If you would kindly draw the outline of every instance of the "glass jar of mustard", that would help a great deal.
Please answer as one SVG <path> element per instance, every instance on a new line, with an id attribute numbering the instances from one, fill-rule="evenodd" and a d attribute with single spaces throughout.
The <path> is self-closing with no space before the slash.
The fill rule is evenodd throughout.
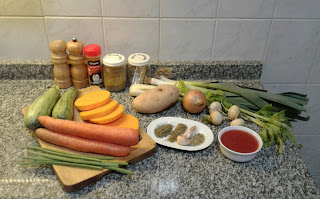
<path id="1" fill-rule="evenodd" d="M 103 69 L 104 85 L 106 90 L 111 91 L 119 91 L 124 90 L 127 86 L 127 71 L 125 57 L 122 55 L 117 53 L 113 53 L 111 54 L 107 54 L 107 55 L 103 57 Z"/>
<path id="2" fill-rule="evenodd" d="M 142 53 L 133 53 L 135 54 L 131 54 L 128 58 L 128 81 L 130 85 L 133 84 L 143 84 L 144 82 L 145 77 L 151 76 L 150 75 L 150 67 L 149 65 L 150 59 L 149 55 Z"/>

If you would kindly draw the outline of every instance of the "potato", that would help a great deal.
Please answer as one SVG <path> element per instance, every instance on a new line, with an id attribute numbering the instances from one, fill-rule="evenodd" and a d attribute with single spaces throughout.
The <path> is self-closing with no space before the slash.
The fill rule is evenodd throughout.
<path id="1" fill-rule="evenodd" d="M 178 100 L 179 95 L 179 91 L 177 87 L 173 85 L 160 85 L 146 92 L 141 94 L 134 99 L 132 103 L 132 108 L 138 112 L 143 113 L 151 114 L 152 113 L 156 113 L 165 110 Z"/>

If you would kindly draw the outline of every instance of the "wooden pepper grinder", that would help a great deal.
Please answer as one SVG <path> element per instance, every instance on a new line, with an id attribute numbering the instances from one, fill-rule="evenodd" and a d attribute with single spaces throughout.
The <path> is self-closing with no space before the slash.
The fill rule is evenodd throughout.
<path id="1" fill-rule="evenodd" d="M 71 65 L 71 74 L 73 86 L 77 88 L 83 88 L 88 86 L 88 75 L 87 68 L 84 63 L 85 61 L 85 57 L 83 53 L 83 47 L 84 49 L 83 43 L 79 41 L 78 42 L 76 38 L 73 38 L 72 40 L 68 42 L 67 47 L 67 48 L 69 52 L 69 62 Z"/>
<path id="2" fill-rule="evenodd" d="M 49 48 L 52 52 L 51 56 L 51 60 L 54 64 L 54 73 L 55 81 L 56 85 L 60 88 L 68 88 L 72 86 L 72 83 L 70 75 L 70 68 L 67 62 L 68 62 L 68 55 L 66 52 L 67 45 L 65 41 L 59 40 L 55 40 L 51 42 L 50 41 Z"/>

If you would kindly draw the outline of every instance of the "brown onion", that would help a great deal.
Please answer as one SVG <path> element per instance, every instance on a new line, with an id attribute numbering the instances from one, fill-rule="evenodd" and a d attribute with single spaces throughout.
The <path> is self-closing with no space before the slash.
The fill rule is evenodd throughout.
<path id="1" fill-rule="evenodd" d="M 182 102 L 184 109 L 190 113 L 200 113 L 206 106 L 207 102 L 206 97 L 201 91 L 193 89 L 194 90 L 189 90 L 184 96 Z"/>

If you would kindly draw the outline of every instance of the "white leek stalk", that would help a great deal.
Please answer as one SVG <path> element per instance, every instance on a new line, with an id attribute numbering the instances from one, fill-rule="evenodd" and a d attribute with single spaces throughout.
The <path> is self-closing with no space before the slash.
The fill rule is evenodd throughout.
<path id="1" fill-rule="evenodd" d="M 129 90 L 129 94 L 134 97 L 135 97 L 143 93 L 156 87 L 157 86 L 152 85 L 140 84 L 134 84 L 130 86 Z"/>

